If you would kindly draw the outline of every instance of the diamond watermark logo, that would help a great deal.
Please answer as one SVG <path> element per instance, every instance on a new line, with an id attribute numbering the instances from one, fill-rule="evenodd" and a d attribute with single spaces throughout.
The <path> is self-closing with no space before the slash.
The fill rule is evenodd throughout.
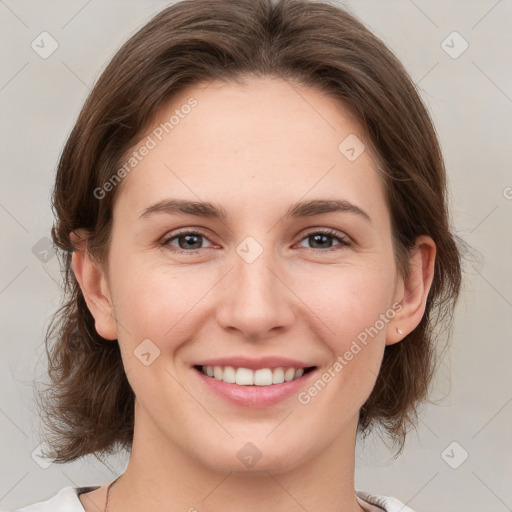
<path id="1" fill-rule="evenodd" d="M 464 39 L 460 33 L 453 31 L 443 40 L 441 44 L 441 48 L 453 59 L 457 59 L 467 50 L 469 46 L 468 42 Z"/>
<path id="2" fill-rule="evenodd" d="M 453 469 L 459 468 L 467 459 L 469 454 L 458 442 L 454 441 L 445 448 L 441 454 L 441 458 Z"/>
<path id="3" fill-rule="evenodd" d="M 55 255 L 54 247 L 52 241 L 47 237 L 42 237 L 32 248 L 32 252 L 42 263 L 46 263 L 52 259 Z"/>
<path id="4" fill-rule="evenodd" d="M 47 59 L 56 51 L 59 46 L 58 42 L 47 32 L 43 31 L 33 40 L 31 44 L 31 48 L 43 59 Z"/>
<path id="5" fill-rule="evenodd" d="M 252 236 L 248 236 L 237 246 L 236 251 L 242 259 L 248 263 L 252 263 L 263 253 L 263 248 Z"/>
<path id="6" fill-rule="evenodd" d="M 361 156 L 366 149 L 364 143 L 354 134 L 350 134 L 339 144 L 338 149 L 348 160 L 352 162 Z"/>
<path id="7" fill-rule="evenodd" d="M 134 354 L 145 366 L 149 366 L 159 357 L 161 352 L 157 345 L 149 339 L 145 339 L 134 349 Z"/>
<path id="8" fill-rule="evenodd" d="M 52 465 L 51 461 L 44 457 L 43 452 L 47 446 L 47 444 L 43 442 L 36 447 L 31 453 L 31 457 L 42 469 L 46 469 Z"/>
<path id="9" fill-rule="evenodd" d="M 237 452 L 237 456 L 244 465 L 249 468 L 253 467 L 262 457 L 262 453 L 253 443 L 248 442 Z"/>

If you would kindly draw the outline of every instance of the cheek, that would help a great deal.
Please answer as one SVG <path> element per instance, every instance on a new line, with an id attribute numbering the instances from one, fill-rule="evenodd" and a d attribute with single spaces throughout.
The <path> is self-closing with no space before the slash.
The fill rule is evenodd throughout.
<path id="1" fill-rule="evenodd" d="M 325 373 L 327 392 L 324 396 L 335 403 L 344 403 L 348 410 L 356 411 L 368 397 L 376 381 L 385 348 L 386 331 L 395 311 L 390 307 L 393 287 L 393 267 L 385 269 L 383 264 L 375 262 L 375 265 L 355 266 L 339 269 L 328 269 L 323 280 L 314 280 L 325 284 L 321 287 L 309 287 L 315 293 L 309 293 L 308 305 L 313 312 L 318 312 L 317 336 L 321 330 L 323 343 L 328 347 L 331 354 L 331 363 Z M 305 396 L 305 402 L 311 397 Z M 316 387 L 322 388 L 322 383 Z"/>
<path id="2" fill-rule="evenodd" d="M 200 272 L 192 265 L 172 266 L 165 262 L 153 263 L 150 258 L 133 256 L 118 260 L 111 280 L 114 293 L 113 297 L 116 317 L 122 326 L 119 330 L 119 340 L 121 344 L 132 351 L 145 339 L 150 339 L 163 351 L 174 351 L 194 335 L 194 319 L 204 310 L 205 297 L 215 284 L 218 277 L 211 269 Z"/>
<path id="3" fill-rule="evenodd" d="M 114 301 L 117 319 L 120 326 L 118 339 L 122 356 L 125 372 L 138 401 L 142 403 L 164 392 L 173 398 L 175 412 L 187 403 L 187 396 L 181 396 L 182 391 L 173 378 L 175 369 L 169 358 L 174 359 L 179 352 L 180 347 L 187 344 L 196 333 L 197 325 L 194 321 L 194 315 L 199 302 L 209 286 L 191 272 L 188 276 L 180 275 L 177 271 L 164 266 L 153 268 L 126 259 L 116 267 L 116 271 L 112 278 L 112 284 L 115 291 Z"/>
<path id="4" fill-rule="evenodd" d="M 332 341 L 333 345 L 343 349 L 345 344 L 373 326 L 389 308 L 393 290 L 393 268 L 386 268 L 378 262 L 373 265 L 358 266 L 354 265 L 341 268 L 326 268 L 319 272 L 314 273 L 305 281 L 296 280 L 294 286 L 299 290 L 298 295 L 306 298 L 305 302 L 310 310 L 309 316 L 313 312 L 323 326 L 323 331 Z"/>
<path id="5" fill-rule="evenodd" d="M 298 398 L 300 404 L 305 405 L 304 412 L 316 418 L 321 417 L 325 427 L 335 435 L 344 419 L 354 416 L 369 396 L 375 384 L 384 352 L 387 323 L 393 317 L 394 310 L 390 309 L 390 278 L 382 278 L 381 272 L 371 272 L 367 266 L 364 271 L 351 268 L 329 273 L 330 277 L 321 291 L 309 295 L 308 306 L 314 311 L 319 312 L 316 333 L 330 352 L 331 356 L 326 368 L 322 368 L 317 380 L 308 388 L 304 389 Z"/>

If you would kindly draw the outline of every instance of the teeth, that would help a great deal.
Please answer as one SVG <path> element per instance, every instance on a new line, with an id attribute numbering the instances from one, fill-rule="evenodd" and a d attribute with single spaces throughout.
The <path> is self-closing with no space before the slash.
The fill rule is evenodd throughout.
<path id="1" fill-rule="evenodd" d="M 245 386 L 249 385 L 266 386 L 292 381 L 300 377 L 304 374 L 304 369 L 291 367 L 287 368 L 280 367 L 275 369 L 265 368 L 259 369 L 254 371 L 246 368 L 235 368 L 231 366 L 222 367 L 220 366 L 202 366 L 201 370 L 203 374 L 228 383 L 234 383 Z"/>

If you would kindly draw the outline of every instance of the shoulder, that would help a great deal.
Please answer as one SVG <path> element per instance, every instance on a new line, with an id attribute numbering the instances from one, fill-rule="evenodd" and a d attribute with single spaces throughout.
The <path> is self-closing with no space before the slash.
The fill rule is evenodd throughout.
<path id="1" fill-rule="evenodd" d="M 29 505 L 22 508 L 16 509 L 10 512 L 85 512 L 78 496 L 79 493 L 86 492 L 95 488 L 78 488 L 69 486 L 62 489 L 50 499 Z"/>
<path id="2" fill-rule="evenodd" d="M 383 511 L 388 512 L 414 512 L 412 509 L 408 507 L 399 500 L 393 497 L 374 494 L 363 490 L 356 490 L 356 494 L 359 499 L 363 501 L 363 503 L 359 503 L 369 512 L 379 512 Z"/>

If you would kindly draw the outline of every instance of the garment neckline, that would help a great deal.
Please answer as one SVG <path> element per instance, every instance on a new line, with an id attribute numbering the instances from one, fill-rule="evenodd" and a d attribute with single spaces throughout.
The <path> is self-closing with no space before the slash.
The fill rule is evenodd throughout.
<path id="1" fill-rule="evenodd" d="M 100 488 L 102 486 L 88 486 L 84 487 L 75 487 L 77 496 L 79 496 L 86 493 L 91 492 Z"/>
<path id="2" fill-rule="evenodd" d="M 368 505 L 379 508 L 384 512 L 387 510 L 381 507 L 378 502 L 373 501 L 367 501 L 367 499 L 371 499 L 370 495 L 364 491 L 360 491 L 356 490 L 356 497 L 360 505 Z M 87 486 L 83 487 L 75 487 L 73 488 L 75 492 L 77 499 L 82 511 L 85 512 L 85 510 L 79 498 L 79 496 L 98 489 L 102 486 Z"/>

